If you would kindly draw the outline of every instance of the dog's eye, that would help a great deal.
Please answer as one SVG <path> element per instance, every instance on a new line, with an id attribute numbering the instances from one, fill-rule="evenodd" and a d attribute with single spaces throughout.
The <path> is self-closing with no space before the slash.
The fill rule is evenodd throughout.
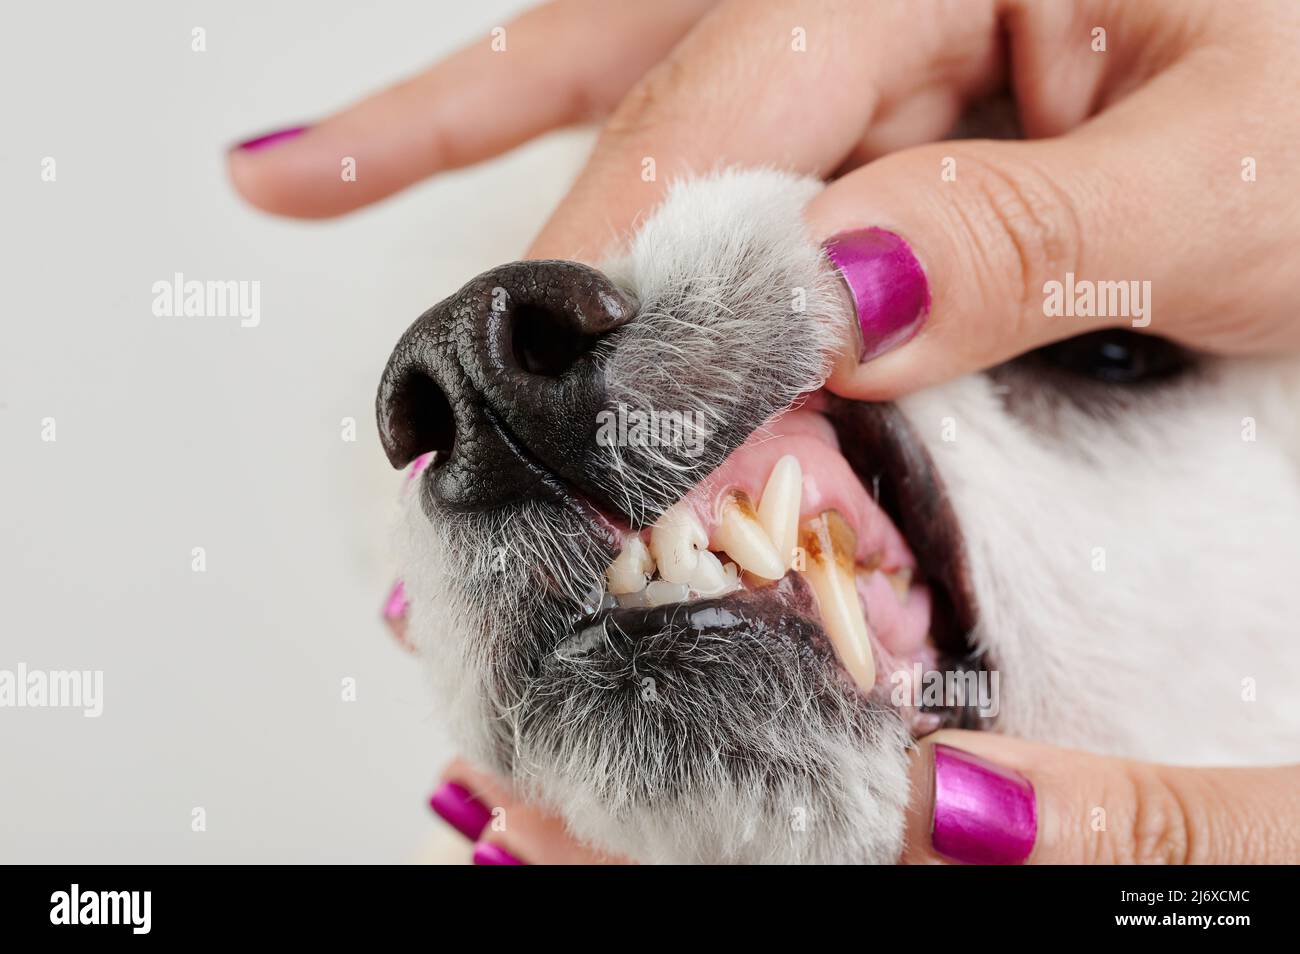
<path id="1" fill-rule="evenodd" d="M 1037 353 L 1046 362 L 1065 371 L 1105 383 L 1126 385 L 1169 378 L 1188 369 L 1192 363 L 1192 356 L 1185 348 L 1159 337 L 1120 329 L 1112 329 L 1085 334 L 1041 348 Z"/>

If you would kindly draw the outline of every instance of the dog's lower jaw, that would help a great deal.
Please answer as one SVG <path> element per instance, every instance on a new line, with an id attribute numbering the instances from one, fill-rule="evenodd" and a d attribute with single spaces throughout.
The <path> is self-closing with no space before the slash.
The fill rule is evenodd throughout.
<path id="1" fill-rule="evenodd" d="M 575 836 L 602 851 L 643 862 L 889 862 L 898 858 L 907 792 L 906 753 L 908 734 L 894 710 L 865 703 L 808 624 L 754 628 L 726 643 L 686 639 L 672 632 L 633 641 L 613 638 L 607 651 L 585 659 L 565 658 L 555 650 L 580 603 L 578 581 L 570 593 L 547 593 L 535 577 L 507 578 L 478 554 L 489 553 L 505 539 L 456 519 L 430 522 L 414 489 L 408 502 L 409 551 L 425 555 L 409 576 L 410 626 L 427 660 L 441 711 L 452 715 L 451 733 L 465 756 L 513 781 L 519 796 L 548 807 L 564 819 Z M 550 555 L 581 580 L 605 559 L 574 520 L 551 527 L 572 551 Z M 540 526 L 543 516 L 518 512 L 499 526 Z"/>

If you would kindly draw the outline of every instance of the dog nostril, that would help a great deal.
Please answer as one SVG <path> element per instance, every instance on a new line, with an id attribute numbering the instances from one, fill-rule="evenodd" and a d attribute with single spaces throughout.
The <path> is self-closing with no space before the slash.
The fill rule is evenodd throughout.
<path id="1" fill-rule="evenodd" d="M 455 446 L 455 421 L 450 402 L 441 387 L 431 378 L 424 374 L 415 372 L 402 382 L 393 397 L 388 418 L 389 439 L 404 465 L 427 453 L 435 453 L 430 468 L 437 468 L 446 463 Z"/>
<path id="2" fill-rule="evenodd" d="M 530 304 L 521 304 L 515 310 L 511 320 L 511 343 L 513 355 L 519 368 L 531 374 L 548 377 L 558 377 L 594 347 L 600 336 L 583 333 L 575 327 L 567 316 L 555 314 L 545 308 Z"/>

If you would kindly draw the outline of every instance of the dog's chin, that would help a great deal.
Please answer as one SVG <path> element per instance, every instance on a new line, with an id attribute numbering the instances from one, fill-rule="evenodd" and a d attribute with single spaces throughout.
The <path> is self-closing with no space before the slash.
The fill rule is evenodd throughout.
<path id="1" fill-rule="evenodd" d="M 562 641 L 544 661 L 520 722 L 520 739 L 539 793 L 562 810 L 576 834 L 633 858 L 648 861 L 886 861 L 897 857 L 906 792 L 906 728 L 896 712 L 861 693 L 840 666 L 817 619 L 815 600 L 800 577 L 792 574 L 765 589 L 684 604 L 620 610 L 592 620 Z"/>
<path id="2" fill-rule="evenodd" d="M 412 494 L 412 553 L 429 555 L 432 526 L 437 564 L 411 573 L 414 630 L 437 631 L 427 647 L 444 697 L 459 713 L 460 746 L 563 815 L 575 835 L 606 851 L 644 861 L 891 862 L 901 852 L 909 738 L 944 725 L 979 726 L 973 709 L 956 705 L 917 706 L 899 698 L 893 674 L 916 663 L 951 669 L 978 665 L 964 639 L 974 619 L 958 529 L 934 467 L 895 407 L 854 403 L 816 395 L 798 413 L 824 417 L 860 486 L 907 542 L 911 591 L 925 593 L 930 628 L 921 651 L 903 659 L 871 629 L 872 653 L 881 664 L 871 685 L 844 660 L 844 648 L 827 635 L 821 594 L 795 569 L 773 583 L 744 573 L 745 584 L 723 595 L 644 605 L 645 599 L 605 595 L 605 572 L 630 530 L 622 516 L 600 511 L 576 493 L 472 517 L 441 513 L 426 494 Z M 718 492 L 714 474 L 691 494 Z M 763 432 L 746 444 L 766 444 L 774 438 Z M 723 465 L 731 486 L 737 468 Z"/>

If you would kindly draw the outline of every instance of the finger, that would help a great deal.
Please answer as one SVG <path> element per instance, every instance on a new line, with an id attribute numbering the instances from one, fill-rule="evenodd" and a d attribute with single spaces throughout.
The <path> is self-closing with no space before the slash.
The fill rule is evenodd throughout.
<path id="1" fill-rule="evenodd" d="M 1300 859 L 1300 824 L 1294 804 L 1300 766 L 1239 769 L 1188 769 L 1102 757 L 979 732 L 941 731 L 921 740 L 912 755 L 912 793 L 904 861 L 910 863 L 1033 863 L 1037 864 L 1204 863 L 1293 863 Z"/>
<path id="2" fill-rule="evenodd" d="M 443 786 L 439 791 L 458 789 L 468 793 L 481 808 L 468 814 L 474 820 L 483 819 L 481 829 L 473 838 L 476 842 L 474 863 L 484 865 L 539 864 L 588 864 L 621 863 L 608 856 L 583 846 L 569 835 L 563 822 L 556 815 L 527 804 L 514 797 L 507 782 L 492 774 L 478 769 L 462 759 L 456 759 L 445 769 Z M 461 818 L 454 808 L 448 813 Z M 457 825 L 464 835 L 466 830 Z"/>
<path id="3" fill-rule="evenodd" d="M 410 606 L 404 582 L 400 577 L 391 586 L 384 600 L 381 614 L 385 624 L 400 645 L 409 652 L 414 653 L 418 652 L 418 648 L 409 633 L 408 619 Z M 404 490 L 409 493 L 415 480 L 433 461 L 433 453 L 419 455 L 408 467 Z"/>
<path id="4" fill-rule="evenodd" d="M 1278 183 L 1260 185 L 1241 176 L 1241 156 L 1248 150 L 1278 162 L 1285 148 L 1264 130 L 1256 130 L 1248 148 L 1241 140 L 1240 110 L 1258 94 L 1245 89 L 1208 52 L 1191 54 L 1134 95 L 1062 138 L 1029 142 L 948 142 L 906 150 L 855 171 L 824 190 L 806 210 L 813 235 L 828 246 L 854 297 L 860 337 L 847 345 L 852 357 L 834 374 L 829 387 L 846 396 L 870 400 L 888 398 L 995 364 L 1042 345 L 1103 327 L 1122 326 L 1157 333 L 1201 349 L 1237 353 L 1300 345 L 1300 327 L 1288 317 L 1300 284 L 1283 264 L 1285 237 L 1295 230 L 1279 221 L 1278 210 L 1300 213 L 1300 203 Z M 1252 295 L 1249 312 L 1236 301 L 1245 288 Z"/>
<path id="5" fill-rule="evenodd" d="M 421 74 L 366 99 L 312 126 L 259 137 L 233 149 L 228 156 L 229 175 L 243 198 L 266 211 L 303 218 L 330 217 L 370 204 L 434 173 L 471 164 L 503 152 L 546 131 L 606 112 L 641 74 L 666 53 L 709 4 L 706 0 L 667 0 L 653 5 L 604 3 L 599 0 L 562 0 L 534 10 L 466 47 Z M 355 175 L 346 176 L 348 159 Z"/>
<path id="6" fill-rule="evenodd" d="M 511 864 L 582 865 L 627 864 L 627 861 L 589 849 L 578 842 L 569 834 L 562 821 L 551 815 L 534 811 L 517 803 L 509 812 L 507 827 L 499 831 L 489 828 L 475 845 L 474 864 L 487 865 Z"/>
<path id="7" fill-rule="evenodd" d="M 409 638 L 407 617 L 409 605 L 403 580 L 397 580 L 390 589 L 384 601 L 382 612 L 383 621 L 398 643 L 409 652 L 415 652 L 416 648 Z"/>
<path id="8" fill-rule="evenodd" d="M 854 155 L 876 120 L 891 121 L 875 143 L 942 133 L 933 125 L 951 117 L 961 101 L 991 87 L 1001 76 L 994 0 L 970 0 L 956 16 L 942 0 L 895 0 L 873 3 L 827 3 L 822 0 L 732 0 L 707 14 L 665 60 L 648 73 L 618 105 L 578 180 L 531 248 L 530 255 L 596 261 L 630 229 L 640 212 L 655 205 L 672 179 L 726 165 L 769 165 L 824 177 Z M 925 97 L 920 109 L 906 106 L 914 97 Z"/>

